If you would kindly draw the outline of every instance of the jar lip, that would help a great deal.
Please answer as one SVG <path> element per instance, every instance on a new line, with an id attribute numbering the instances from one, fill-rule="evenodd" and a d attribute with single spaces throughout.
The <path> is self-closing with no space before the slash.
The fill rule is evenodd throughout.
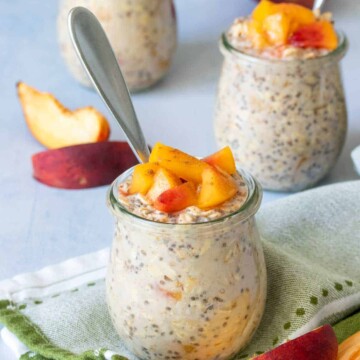
<path id="1" fill-rule="evenodd" d="M 134 218 L 141 223 L 141 222 L 145 225 L 154 225 L 162 227 L 177 226 L 185 228 L 191 226 L 203 226 L 205 227 L 217 223 L 223 222 L 235 216 L 239 216 L 239 221 L 242 221 L 254 215 L 260 206 L 262 198 L 262 188 L 259 182 L 246 170 L 238 168 L 237 171 L 241 175 L 247 186 L 248 190 L 247 198 L 240 208 L 233 212 L 212 220 L 194 223 L 171 223 L 159 222 L 144 218 L 131 212 L 120 203 L 118 195 L 118 185 L 131 175 L 133 170 L 133 166 L 117 177 L 110 186 L 107 193 L 107 203 L 110 208 L 115 211 L 117 210 L 124 214 Z"/>
<path id="2" fill-rule="evenodd" d="M 226 56 L 225 51 L 239 57 L 249 61 L 262 63 L 273 64 L 296 64 L 300 63 L 309 62 L 323 61 L 338 57 L 341 59 L 345 53 L 348 47 L 348 41 L 346 36 L 343 31 L 336 31 L 338 39 L 338 44 L 337 48 L 324 55 L 308 59 L 282 59 L 262 58 L 258 56 L 249 54 L 242 51 L 233 46 L 228 39 L 226 32 L 223 32 L 220 39 L 220 49 Z"/>

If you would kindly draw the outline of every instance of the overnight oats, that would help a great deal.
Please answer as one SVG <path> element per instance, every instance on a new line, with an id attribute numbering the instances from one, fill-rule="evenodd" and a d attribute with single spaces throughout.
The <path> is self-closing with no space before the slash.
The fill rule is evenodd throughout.
<path id="1" fill-rule="evenodd" d="M 256 181 L 245 171 L 236 171 L 231 149 L 225 148 L 207 158 L 200 160 L 177 150 L 158 143 L 153 149 L 149 163 L 139 165 L 120 176 L 111 187 L 108 194 L 108 204 L 116 219 L 116 225 L 107 277 L 107 300 L 110 314 L 116 330 L 128 348 L 142 359 L 174 359 L 197 360 L 226 359 L 235 354 L 248 343 L 258 326 L 263 314 L 266 294 L 266 271 L 262 249 L 254 218 L 261 201 L 261 189 Z"/>
<path id="2" fill-rule="evenodd" d="M 76 6 L 82 6 L 91 10 L 101 23 L 110 41 L 129 89 L 135 91 L 146 89 L 161 79 L 169 70 L 176 47 L 177 39 L 177 30 L 175 8 L 172 0 L 108 0 L 104 1 L 94 0 L 62 0 L 60 4 L 60 12 L 58 18 L 58 36 L 62 55 L 74 77 L 83 85 L 91 87 L 91 83 L 79 61 L 73 48 L 67 29 L 67 17 L 70 10 Z"/>
<path id="3" fill-rule="evenodd" d="M 346 108 L 339 64 L 347 49 L 347 39 L 340 33 L 336 33 L 331 22 L 331 15 L 327 13 L 321 15 L 299 5 L 291 4 L 274 4 L 267 0 L 262 0 L 250 17 L 237 19 L 220 41 L 220 49 L 224 56 L 224 61 L 218 89 L 218 95 L 215 116 L 215 135 L 219 146 L 231 145 L 236 159 L 258 179 L 263 187 L 270 190 L 297 191 L 312 186 L 326 175 L 337 160 L 343 146 L 347 127 Z"/>

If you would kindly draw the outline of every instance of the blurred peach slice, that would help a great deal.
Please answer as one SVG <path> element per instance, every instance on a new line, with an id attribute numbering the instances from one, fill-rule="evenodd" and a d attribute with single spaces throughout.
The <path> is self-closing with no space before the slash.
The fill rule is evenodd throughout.
<path id="1" fill-rule="evenodd" d="M 20 81 L 17 85 L 18 95 L 23 111 L 26 122 L 33 136 L 43 145 L 48 148 L 52 149 L 79 144 L 98 142 L 108 140 L 110 133 L 110 128 L 106 119 L 102 114 L 92 107 L 86 107 L 71 111 L 63 106 L 54 96 L 48 93 L 43 93 Z"/>

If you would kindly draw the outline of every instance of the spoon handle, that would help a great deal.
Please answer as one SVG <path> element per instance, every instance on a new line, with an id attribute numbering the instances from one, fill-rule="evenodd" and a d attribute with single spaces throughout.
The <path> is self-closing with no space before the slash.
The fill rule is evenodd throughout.
<path id="1" fill-rule="evenodd" d="M 69 14 L 68 21 L 70 36 L 78 56 L 80 60 L 95 88 L 113 115 L 120 125 L 126 136 L 129 144 L 132 150 L 140 162 L 147 162 L 149 157 L 149 150 L 139 123 L 124 79 L 112 48 L 106 35 L 102 27 L 96 17 L 88 10 L 82 7 L 74 7 Z"/>

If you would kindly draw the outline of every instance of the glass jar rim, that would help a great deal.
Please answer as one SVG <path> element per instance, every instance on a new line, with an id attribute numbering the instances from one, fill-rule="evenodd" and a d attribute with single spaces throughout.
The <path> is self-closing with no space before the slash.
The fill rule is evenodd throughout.
<path id="1" fill-rule="evenodd" d="M 338 39 L 338 46 L 333 50 L 326 54 L 321 56 L 308 59 L 285 59 L 262 58 L 258 56 L 246 53 L 234 47 L 230 42 L 227 37 L 226 32 L 223 32 L 220 39 L 220 51 L 225 55 L 226 55 L 225 51 L 233 55 L 248 61 L 274 65 L 283 64 L 295 64 L 307 62 L 320 62 L 337 58 L 340 60 L 344 55 L 348 47 L 348 40 L 343 31 L 336 31 Z"/>
<path id="2" fill-rule="evenodd" d="M 147 219 L 133 213 L 124 207 L 118 199 L 118 185 L 131 175 L 134 167 L 132 167 L 117 177 L 110 186 L 107 193 L 107 204 L 114 212 L 119 211 L 121 213 L 136 219 L 136 220 L 145 225 L 153 225 L 162 227 L 175 226 L 183 227 L 183 228 L 191 226 L 202 226 L 204 227 L 209 226 L 215 223 L 220 223 L 228 220 L 238 215 L 238 221 L 244 221 L 255 214 L 260 206 L 262 198 L 262 188 L 259 182 L 247 171 L 243 169 L 237 169 L 238 173 L 241 175 L 248 189 L 247 197 L 244 203 L 240 207 L 240 208 L 233 212 L 212 220 L 194 223 L 168 223 L 155 221 Z"/>

